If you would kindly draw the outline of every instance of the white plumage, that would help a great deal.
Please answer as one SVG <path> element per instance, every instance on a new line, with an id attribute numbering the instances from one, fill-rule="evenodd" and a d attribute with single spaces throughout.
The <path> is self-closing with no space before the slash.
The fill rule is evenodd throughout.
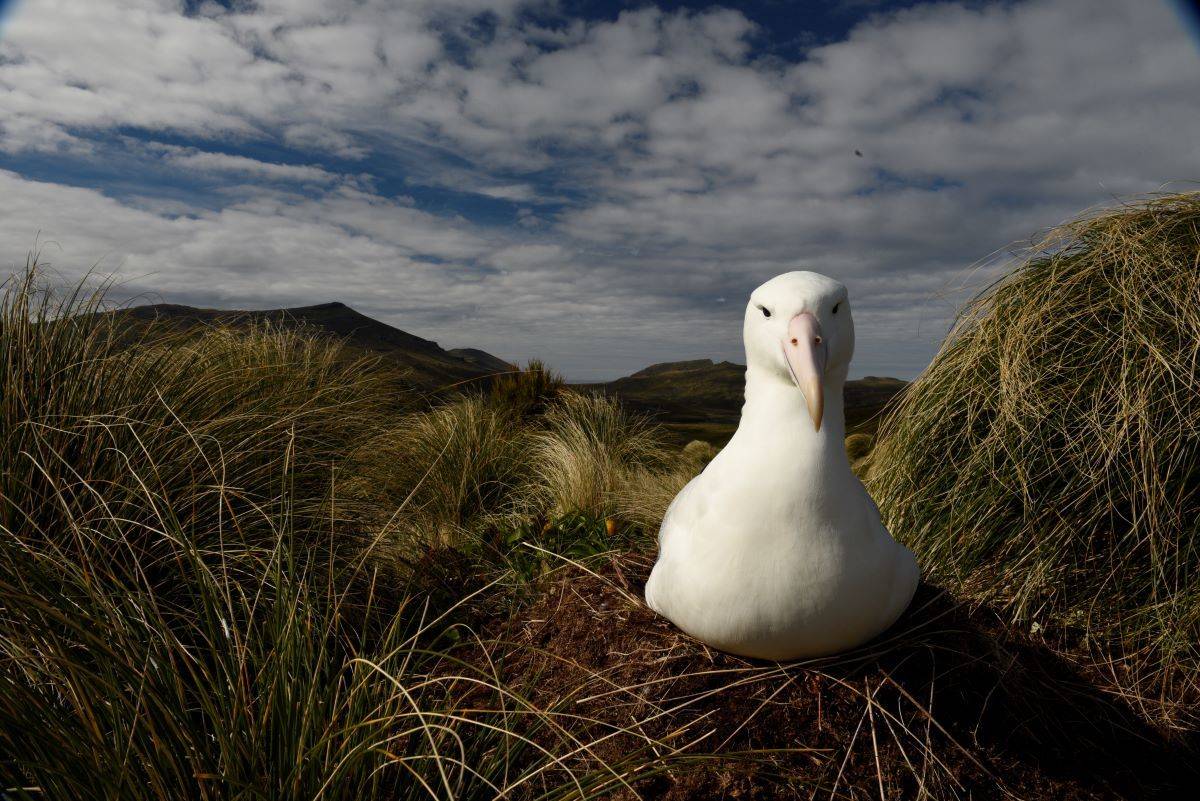
<path id="1" fill-rule="evenodd" d="M 877 507 L 851 469 L 844 448 L 843 388 L 854 346 L 854 332 L 845 286 L 812 272 L 791 272 L 772 279 L 753 291 L 743 324 L 747 363 L 745 401 L 738 429 L 728 445 L 673 499 L 660 529 L 658 560 L 645 588 L 647 603 L 687 633 L 719 649 L 750 657 L 784 660 L 835 653 L 863 643 L 889 627 L 908 606 L 920 578 L 913 554 L 893 539 L 882 524 Z"/>

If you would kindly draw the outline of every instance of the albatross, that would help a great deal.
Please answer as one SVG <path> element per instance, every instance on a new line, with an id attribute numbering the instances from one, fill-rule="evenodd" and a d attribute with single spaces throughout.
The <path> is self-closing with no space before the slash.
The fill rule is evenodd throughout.
<path id="1" fill-rule="evenodd" d="M 909 605 L 920 577 L 913 553 L 893 539 L 881 521 L 878 508 L 852 471 L 844 447 L 843 389 L 854 348 L 854 331 L 847 290 L 841 283 L 815 272 L 795 271 L 775 277 L 753 291 L 745 310 L 743 333 L 747 361 L 745 399 L 738 428 L 728 445 L 673 500 L 660 527 L 658 557 L 645 589 L 647 604 L 688 634 L 721 650 L 748 657 L 781 661 L 832 654 L 858 646 L 886 630 Z"/>

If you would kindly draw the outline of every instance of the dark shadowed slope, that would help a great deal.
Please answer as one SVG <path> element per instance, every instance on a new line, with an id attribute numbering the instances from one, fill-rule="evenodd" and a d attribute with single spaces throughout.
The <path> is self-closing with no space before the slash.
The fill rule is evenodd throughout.
<path id="1" fill-rule="evenodd" d="M 746 366 L 726 361 L 718 363 L 705 359 L 652 365 L 629 376 L 603 384 L 589 385 L 616 396 L 633 408 L 652 414 L 682 438 L 701 438 L 721 444 L 731 436 L 741 414 Z M 867 377 L 847 382 L 844 393 L 847 431 L 873 431 L 880 413 L 888 403 L 907 383 L 895 378 Z"/>
<path id="2" fill-rule="evenodd" d="M 484 351 L 473 348 L 457 348 L 446 351 L 450 355 L 492 372 L 508 372 L 514 370 L 514 365 Z"/>
<path id="3" fill-rule="evenodd" d="M 254 311 L 206 309 L 173 304 L 156 304 L 122 309 L 117 313 L 139 322 L 156 321 L 180 328 L 219 324 L 232 325 L 269 322 L 287 327 L 307 327 L 340 339 L 353 349 L 377 354 L 405 370 L 411 380 L 426 389 L 434 389 L 476 380 L 489 375 L 514 369 L 508 363 L 481 350 L 473 349 L 444 350 L 435 342 L 414 335 L 364 315 L 340 302 L 331 302 L 312 306 Z"/>

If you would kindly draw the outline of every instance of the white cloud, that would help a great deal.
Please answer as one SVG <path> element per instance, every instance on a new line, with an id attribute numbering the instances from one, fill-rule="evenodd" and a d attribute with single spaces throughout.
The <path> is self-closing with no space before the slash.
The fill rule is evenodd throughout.
<path id="1" fill-rule="evenodd" d="M 541 268 L 550 267 L 568 260 L 568 255 L 562 247 L 552 244 L 522 244 L 508 247 L 495 252 L 488 257 L 491 264 L 506 270 L 520 270 L 524 268 Z"/>
<path id="2" fill-rule="evenodd" d="M 236 155 L 167 145 L 164 158 L 171 165 L 185 169 L 204 172 L 239 173 L 270 180 L 305 182 L 326 184 L 340 180 L 338 175 L 317 166 L 274 163 Z"/>
<path id="3" fill-rule="evenodd" d="M 173 0 L 49 0 L 20 7 L 0 44 L 0 150 L 12 160 L 37 153 L 86 161 L 113 132 L 132 129 L 188 138 L 190 147 L 144 148 L 180 173 L 227 181 L 222 209 L 188 207 L 187 200 L 125 189 L 122 202 L 97 192 L 5 175 L 0 240 L 19 254 L 41 229 L 58 239 L 74 264 L 102 256 L 175 300 L 278 303 L 343 299 L 452 344 L 490 345 L 508 358 L 542 354 L 577 376 L 626 372 L 656 358 L 738 355 L 740 297 L 773 273 L 801 265 L 845 278 L 855 295 L 862 371 L 909 372 L 945 328 L 958 279 L 976 259 L 1099 201 L 1200 177 L 1200 109 L 1195 102 L 1200 57 L 1166 4 L 1052 0 L 988 4 L 936 3 L 870 18 L 843 40 L 809 50 L 799 63 L 755 56 L 753 24 L 733 10 L 667 13 L 648 6 L 604 22 L 569 20 L 542 28 L 515 13 L 523 3 L 266 0 L 234 12 L 212 5 L 186 18 Z M 430 186 L 522 204 L 513 225 L 501 229 L 377 193 L 369 176 L 343 175 L 322 162 L 324 157 L 390 159 L 416 198 Z M 298 150 L 300 163 L 272 163 L 236 153 L 248 141 L 268 141 Z M 497 12 L 488 26 L 466 24 L 481 9 Z"/>

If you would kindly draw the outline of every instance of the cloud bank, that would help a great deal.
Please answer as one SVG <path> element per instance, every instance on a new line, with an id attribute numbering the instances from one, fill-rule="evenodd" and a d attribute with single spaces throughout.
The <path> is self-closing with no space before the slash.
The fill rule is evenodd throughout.
<path id="1" fill-rule="evenodd" d="M 14 266 L 34 244 L 68 277 L 94 265 L 118 274 L 124 294 L 152 293 L 175 302 L 247 307 L 340 300 L 447 346 L 479 346 L 511 359 L 542 356 L 580 380 L 617 376 L 656 360 L 740 357 L 740 315 L 750 289 L 778 272 L 802 267 L 837 276 L 850 286 L 860 333 L 856 372 L 912 376 L 929 359 L 975 262 L 1088 206 L 1200 177 L 1199 56 L 1169 4 L 1084 0 L 929 4 L 865 17 L 844 36 L 784 60 L 763 44 L 767 33 L 736 9 L 666 12 L 651 6 L 595 19 L 574 18 L 550 2 L 215 2 L 44 0 L 19 6 L 0 39 L 0 238 Z"/>

